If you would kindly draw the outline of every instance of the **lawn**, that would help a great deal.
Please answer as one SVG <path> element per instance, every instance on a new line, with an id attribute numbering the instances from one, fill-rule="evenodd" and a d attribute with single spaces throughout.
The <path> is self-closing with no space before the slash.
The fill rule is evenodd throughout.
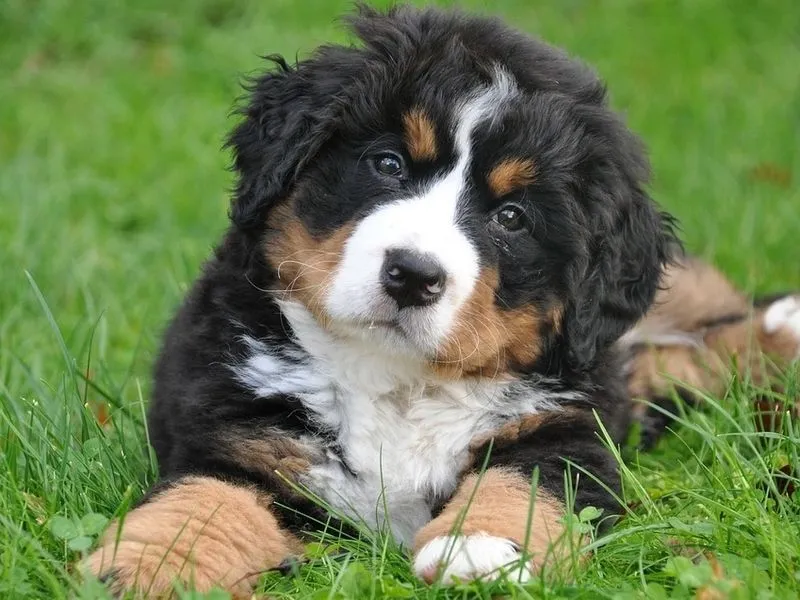
<path id="1" fill-rule="evenodd" d="M 222 144 L 242 74 L 261 68 L 263 53 L 304 54 L 323 41 L 345 39 L 334 17 L 351 6 L 344 0 L 172 0 L 169 4 L 152 0 L 3 0 L 0 9 L 0 398 L 0 598 L 93 598 L 103 594 L 100 584 L 78 580 L 72 567 L 109 518 L 121 513 L 144 492 L 156 473 L 142 420 L 150 388 L 149 371 L 163 326 L 224 227 L 231 177 Z M 682 221 L 687 248 L 717 262 L 744 290 L 766 292 L 800 287 L 800 43 L 800 4 L 794 0 L 498 0 L 490 10 L 592 62 L 608 82 L 614 103 L 649 144 L 655 171 L 653 195 Z M 262 587 L 275 597 L 372 598 L 493 596 L 503 590 L 516 598 L 797 598 L 800 594 L 800 499 L 770 493 L 770 471 L 800 460 L 800 422 L 783 421 L 777 433 L 759 433 L 752 418 L 750 385 L 742 380 L 723 398 L 708 398 L 702 410 L 682 412 L 681 425 L 651 453 L 620 452 L 628 513 L 607 537 L 595 540 L 585 566 L 573 581 L 541 581 L 527 587 L 427 588 L 415 582 L 404 554 L 387 540 L 344 541 L 312 548 L 312 562 L 288 577 L 266 575 Z M 466 2 L 469 7 L 485 10 L 488 3 Z"/>

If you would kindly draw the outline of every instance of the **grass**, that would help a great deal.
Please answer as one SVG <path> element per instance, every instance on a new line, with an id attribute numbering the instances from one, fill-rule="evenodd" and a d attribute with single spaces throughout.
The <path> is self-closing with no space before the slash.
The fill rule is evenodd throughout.
<path id="1" fill-rule="evenodd" d="M 102 597 L 99 584 L 79 581 L 71 568 L 109 518 L 123 513 L 155 477 L 142 419 L 149 391 L 149 371 L 161 329 L 224 226 L 230 176 L 221 146 L 241 74 L 260 68 L 259 53 L 303 54 L 321 41 L 345 39 L 333 16 L 349 8 L 348 1 L 157 0 L 5 0 L 0 6 L 0 260 L 0 598 Z M 681 219 L 688 248 L 715 261 L 744 289 L 758 293 L 800 287 L 796 233 L 800 230 L 800 85 L 799 4 L 790 0 L 610 0 L 606 2 L 503 0 L 491 10 L 592 62 L 608 81 L 614 101 L 650 146 L 655 171 L 654 196 Z M 800 461 L 800 424 L 784 421 L 778 433 L 760 433 L 753 423 L 748 382 L 738 382 L 724 398 L 708 398 L 703 411 L 684 412 L 675 433 L 646 456 L 625 450 L 620 458 L 629 513 L 594 549 L 574 582 L 544 582 L 504 588 L 512 598 L 797 598 L 800 591 L 800 499 L 771 495 L 766 483 L 773 468 Z M 417 585 L 403 553 L 383 539 L 314 545 L 311 563 L 289 577 L 267 576 L 263 585 L 273 596 L 326 598 L 489 597 L 498 589 L 477 586 L 449 591 Z"/>

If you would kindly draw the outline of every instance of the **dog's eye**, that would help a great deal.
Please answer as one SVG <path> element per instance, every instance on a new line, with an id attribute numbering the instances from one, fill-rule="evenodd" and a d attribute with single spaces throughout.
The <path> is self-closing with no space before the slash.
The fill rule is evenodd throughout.
<path id="1" fill-rule="evenodd" d="M 492 220 L 499 226 L 508 231 L 517 231 L 525 227 L 526 223 L 526 218 L 523 211 L 520 207 L 509 204 L 504 206 L 492 216 Z"/>
<path id="2" fill-rule="evenodd" d="M 380 174 L 391 177 L 402 178 L 405 173 L 403 161 L 401 157 L 393 153 L 382 153 L 375 157 L 375 168 Z"/>

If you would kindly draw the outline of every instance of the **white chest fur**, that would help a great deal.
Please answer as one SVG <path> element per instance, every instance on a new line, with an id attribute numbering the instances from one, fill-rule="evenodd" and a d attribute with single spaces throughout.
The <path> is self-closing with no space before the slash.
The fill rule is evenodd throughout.
<path id="1" fill-rule="evenodd" d="M 338 510 L 374 529 L 388 526 L 397 541 L 410 545 L 416 531 L 430 519 L 433 502 L 446 498 L 454 491 L 459 471 L 467 465 L 469 444 L 476 436 L 488 432 L 510 418 L 558 407 L 554 399 L 525 384 L 523 394 L 518 381 L 484 380 L 434 381 L 425 375 L 419 362 L 383 352 L 368 340 L 338 339 L 320 328 L 310 314 L 300 305 L 286 303 L 282 306 L 305 352 L 294 361 L 281 360 L 263 344 L 251 341 L 253 355 L 236 369 L 238 378 L 261 396 L 287 392 L 299 398 L 319 425 L 334 436 L 342 460 L 332 452 L 328 460 L 311 468 L 301 483 Z"/>
<path id="2" fill-rule="evenodd" d="M 462 384 L 445 387 L 422 386 L 417 389 L 399 389 L 385 395 L 371 396 L 363 391 L 337 387 L 333 403 L 339 425 L 337 441 L 348 466 L 334 460 L 311 469 L 307 484 L 335 507 L 375 528 L 388 524 L 398 541 L 409 543 L 416 531 L 430 519 L 432 502 L 450 495 L 455 487 L 459 471 L 466 465 L 468 444 L 477 434 L 490 430 L 497 422 L 497 417 L 480 405 L 475 394 Z M 319 407 L 309 406 L 324 418 L 335 413 L 318 411 Z"/>

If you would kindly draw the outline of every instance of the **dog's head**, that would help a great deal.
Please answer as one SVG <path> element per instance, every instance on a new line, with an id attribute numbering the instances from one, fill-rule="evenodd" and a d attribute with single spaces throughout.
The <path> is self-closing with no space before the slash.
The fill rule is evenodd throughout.
<path id="1" fill-rule="evenodd" d="M 642 315 L 651 303 L 673 239 L 670 222 L 644 192 L 649 167 L 639 142 L 606 105 L 604 85 L 580 63 L 493 20 L 431 10 L 396 8 L 384 14 L 364 8 L 349 21 L 362 43 L 358 47 L 326 46 L 292 68 L 276 58 L 278 68 L 255 80 L 243 120 L 230 138 L 239 179 L 231 212 L 234 227 L 253 242 L 254 252 L 264 252 L 285 297 L 304 304 L 322 326 L 340 336 L 358 338 L 425 361 L 442 374 L 453 375 L 524 371 L 555 362 L 584 369 Z"/>

